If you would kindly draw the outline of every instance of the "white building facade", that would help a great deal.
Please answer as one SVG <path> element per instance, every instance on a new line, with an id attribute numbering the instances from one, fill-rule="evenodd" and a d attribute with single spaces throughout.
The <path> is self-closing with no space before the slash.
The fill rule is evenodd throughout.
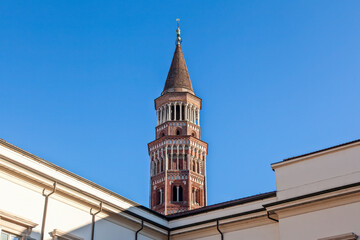
<path id="1" fill-rule="evenodd" d="M 180 213 L 165 216 L 129 200 L 96 184 L 29 153 L 0 139 L 0 218 L 1 240 L 36 239 L 83 240 L 148 239 L 170 239 L 233 240 L 237 239 L 272 240 L 325 240 L 356 239 L 360 232 L 360 140 L 355 141 L 282 161 L 271 165 L 275 173 L 277 189 L 273 192 L 261 194 Z"/>

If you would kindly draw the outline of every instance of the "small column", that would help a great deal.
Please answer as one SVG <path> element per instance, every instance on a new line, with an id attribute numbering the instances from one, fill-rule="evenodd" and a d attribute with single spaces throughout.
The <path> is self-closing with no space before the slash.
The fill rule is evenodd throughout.
<path id="1" fill-rule="evenodd" d="M 158 161 L 158 174 L 162 173 L 161 172 L 161 158 L 159 158 Z"/>
<path id="2" fill-rule="evenodd" d="M 163 172 L 164 171 L 164 158 L 163 151 L 161 148 L 161 152 L 160 165 L 160 172 Z M 163 170 L 163 171 L 161 170 L 162 168 Z"/>
<path id="3" fill-rule="evenodd" d="M 200 110 L 198 108 L 197 112 L 198 118 L 198 126 L 200 126 Z"/>
<path id="4" fill-rule="evenodd" d="M 191 121 L 191 104 L 188 109 L 188 121 L 192 122 Z"/>
<path id="5" fill-rule="evenodd" d="M 171 121 L 172 120 L 171 115 L 171 109 L 172 103 L 169 103 L 169 121 Z"/>
<path id="6" fill-rule="evenodd" d="M 171 171 L 173 164 L 173 145 L 171 145 L 171 157 L 170 155 L 171 161 L 170 168 L 169 168 Z"/>
<path id="7" fill-rule="evenodd" d="M 175 120 L 175 104 L 173 103 L 170 104 L 172 105 L 174 109 L 172 111 L 173 117 L 171 119 L 172 121 Z"/>
<path id="8" fill-rule="evenodd" d="M 163 124 L 166 120 L 166 106 L 161 107 L 163 108 Z"/>
<path id="9" fill-rule="evenodd" d="M 159 126 L 161 123 L 161 106 L 159 109 Z"/>
<path id="10" fill-rule="evenodd" d="M 177 197 L 176 201 L 179 202 L 179 186 L 175 187 L 177 188 Z"/>
<path id="11" fill-rule="evenodd" d="M 194 122 L 194 107 L 195 109 L 194 105 L 191 110 L 192 122 L 193 124 Z"/>
<path id="12" fill-rule="evenodd" d="M 187 121 L 190 121 L 190 113 L 189 108 L 190 110 L 190 105 L 188 105 L 187 108 Z"/>
<path id="13" fill-rule="evenodd" d="M 164 119 L 165 111 L 164 113 L 164 108 L 162 105 L 161 110 L 162 114 L 161 118 L 162 116 L 161 122 L 164 123 Z"/>
<path id="14" fill-rule="evenodd" d="M 192 104 L 189 109 L 189 121 L 192 122 Z"/>
<path id="15" fill-rule="evenodd" d="M 163 117 L 162 119 L 163 115 L 162 107 L 160 107 L 160 124 L 164 123 L 163 122 Z"/>
<path id="16" fill-rule="evenodd" d="M 203 168 L 203 163 L 202 165 L 203 161 L 202 158 L 203 160 L 202 152 L 200 152 L 199 168 L 199 174 L 202 174 L 203 173 L 202 166 Z"/>
<path id="17" fill-rule="evenodd" d="M 190 147 L 189 149 L 189 153 L 187 155 L 187 162 L 188 160 L 187 164 L 188 164 L 187 166 L 189 173 L 191 169 L 191 160 L 190 151 Z"/>
<path id="18" fill-rule="evenodd" d="M 160 191 L 160 206 L 163 202 L 162 203 L 163 196 L 163 192 L 161 188 Z"/>
<path id="19" fill-rule="evenodd" d="M 185 170 L 185 145 L 183 145 L 183 155 L 182 153 L 183 158 L 183 162 L 182 167 L 183 165 L 182 170 Z"/>
<path id="20" fill-rule="evenodd" d="M 164 124 L 167 120 L 167 110 L 166 106 L 167 105 L 163 106 L 163 122 Z"/>
<path id="21" fill-rule="evenodd" d="M 188 104 L 186 102 L 184 109 L 185 113 L 184 111 L 184 115 L 185 119 L 183 120 L 187 121 L 188 120 L 187 117 L 188 113 L 187 115 L 188 108 Z"/>
<path id="22" fill-rule="evenodd" d="M 173 103 L 174 109 L 174 115 L 173 120 L 176 121 L 176 107 L 177 103 L 175 102 Z"/>
<path id="23" fill-rule="evenodd" d="M 179 120 L 182 121 L 182 102 L 180 102 L 179 106 L 180 104 L 180 116 Z"/>
<path id="24" fill-rule="evenodd" d="M 190 105 L 189 112 L 189 121 L 192 122 L 192 105 Z"/>
<path id="25" fill-rule="evenodd" d="M 179 170 L 179 146 L 177 146 L 177 162 L 176 169 Z"/>
<path id="26" fill-rule="evenodd" d="M 157 111 L 157 125 L 159 125 L 159 108 Z"/>
<path id="27" fill-rule="evenodd" d="M 171 119 L 171 104 L 167 104 L 168 108 L 167 121 L 170 121 Z"/>

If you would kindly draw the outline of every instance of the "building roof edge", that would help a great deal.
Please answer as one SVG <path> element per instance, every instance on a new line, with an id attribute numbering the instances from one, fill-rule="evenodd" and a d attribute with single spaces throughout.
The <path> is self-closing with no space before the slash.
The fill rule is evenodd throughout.
<path id="1" fill-rule="evenodd" d="M 1 145 L 14 151 L 20 154 L 30 158 L 38 162 L 63 173 L 64 174 L 74 178 L 84 183 L 88 184 L 97 189 L 118 198 L 140 209 L 147 211 L 147 212 L 155 215 L 163 219 L 167 219 L 166 218 L 165 216 L 150 209 L 146 207 L 120 195 L 119 194 L 112 191 L 93 182 L 76 174 L 59 166 L 54 164 L 31 153 L 6 141 L 6 140 L 0 138 L 0 145 Z"/>
<path id="2" fill-rule="evenodd" d="M 304 154 L 288 158 L 285 159 L 281 161 L 273 163 L 271 165 L 272 168 L 285 164 L 298 160 L 306 159 L 307 158 L 318 155 L 319 154 L 324 154 L 329 152 L 338 150 L 345 147 L 350 147 L 351 145 L 355 145 L 359 143 L 360 143 L 360 139 L 359 139 L 351 141 L 326 148 L 318 150 Z"/>

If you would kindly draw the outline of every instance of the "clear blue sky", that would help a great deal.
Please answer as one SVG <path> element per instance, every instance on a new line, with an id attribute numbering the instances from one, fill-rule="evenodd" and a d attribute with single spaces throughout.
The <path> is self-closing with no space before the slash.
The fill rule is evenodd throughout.
<path id="1" fill-rule="evenodd" d="M 210 204 L 275 190 L 275 178 L 269 164 L 286 158 L 360 138 L 360 104 L 360 1 L 250 1 L 0 1 L 0 137 L 28 151 L 148 207 L 149 181 L 149 159 L 146 144 L 154 139 L 156 119 L 153 101 L 162 91 L 175 47 L 176 18 L 181 17 L 182 47 L 196 94 L 204 100 L 201 116 L 202 139 L 209 143 L 207 170 L 208 178 L 208 200 Z"/>

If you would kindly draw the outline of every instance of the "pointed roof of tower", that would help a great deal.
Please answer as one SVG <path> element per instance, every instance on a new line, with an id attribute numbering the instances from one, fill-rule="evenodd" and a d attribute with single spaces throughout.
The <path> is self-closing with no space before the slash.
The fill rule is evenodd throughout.
<path id="1" fill-rule="evenodd" d="M 188 92 L 194 94 L 192 87 L 192 85 L 183 54 L 181 47 L 181 42 L 179 25 L 176 31 L 177 33 L 177 42 L 175 51 L 170 68 L 168 74 L 165 85 L 162 95 L 169 92 Z"/>

